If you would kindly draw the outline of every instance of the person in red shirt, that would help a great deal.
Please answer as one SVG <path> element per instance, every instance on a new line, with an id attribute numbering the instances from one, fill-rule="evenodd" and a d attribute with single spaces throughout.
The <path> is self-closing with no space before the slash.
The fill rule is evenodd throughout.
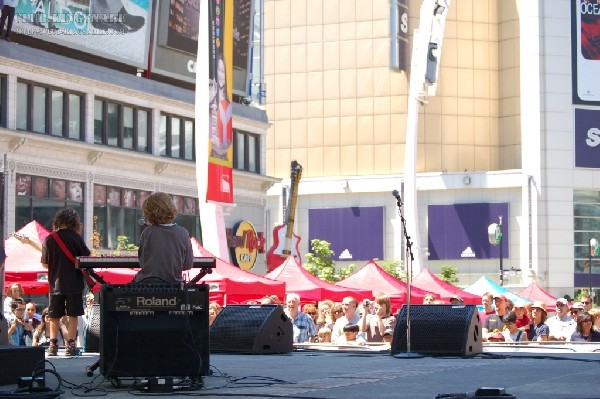
<path id="1" fill-rule="evenodd" d="M 528 316 L 525 302 L 518 300 L 515 304 L 513 308 L 514 313 L 517 315 L 516 323 L 516 327 L 526 332 L 529 328 L 530 320 Z"/>

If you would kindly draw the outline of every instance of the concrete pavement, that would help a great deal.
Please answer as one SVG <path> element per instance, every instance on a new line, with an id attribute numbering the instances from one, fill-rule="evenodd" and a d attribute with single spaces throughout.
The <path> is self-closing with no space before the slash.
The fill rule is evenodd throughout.
<path id="1" fill-rule="evenodd" d="M 484 346 L 484 353 L 470 358 L 442 357 L 426 357 L 411 359 L 393 357 L 386 351 L 318 350 L 297 350 L 288 354 L 268 355 L 210 354 L 211 375 L 203 378 L 204 388 L 193 391 L 179 391 L 160 395 L 185 396 L 255 398 L 277 397 L 296 398 L 322 398 L 359 399 L 400 398 L 431 399 L 441 394 L 458 393 L 472 393 L 481 387 L 504 387 L 507 393 L 519 398 L 600 398 L 597 380 L 600 370 L 600 357 L 595 346 L 568 348 L 564 345 L 549 346 L 501 345 Z M 87 377 L 85 367 L 98 358 L 98 354 L 84 354 L 77 358 L 51 357 L 45 368 L 55 367 L 62 380 L 63 397 L 97 396 L 102 395 L 115 398 L 129 397 L 147 393 L 122 387 L 118 389 L 96 371 L 93 377 Z M 47 374 L 47 386 L 56 388 L 57 382 L 55 375 Z M 0 387 L 6 393 L 16 389 L 16 385 Z M 121 380 L 123 385 L 130 385 L 133 380 Z"/>

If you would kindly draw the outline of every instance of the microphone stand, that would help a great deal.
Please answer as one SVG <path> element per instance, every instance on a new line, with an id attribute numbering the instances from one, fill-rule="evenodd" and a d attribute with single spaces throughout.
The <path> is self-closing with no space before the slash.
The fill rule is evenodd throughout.
<path id="1" fill-rule="evenodd" d="M 406 243 L 406 256 L 405 254 L 406 270 L 407 298 L 406 307 L 406 352 L 394 354 L 394 357 L 399 358 L 421 358 L 424 356 L 418 353 L 411 352 L 411 331 L 410 320 L 411 284 L 412 264 L 414 257 L 412 250 L 412 243 L 408 234 L 406 226 L 406 221 L 403 212 L 403 204 L 400 195 L 395 195 L 397 200 L 398 212 L 400 216 L 403 232 Z"/>

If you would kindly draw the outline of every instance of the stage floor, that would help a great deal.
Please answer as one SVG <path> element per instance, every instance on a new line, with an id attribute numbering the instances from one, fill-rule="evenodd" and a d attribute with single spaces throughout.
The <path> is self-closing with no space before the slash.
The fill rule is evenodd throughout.
<path id="1" fill-rule="evenodd" d="M 212 376 L 203 377 L 204 389 L 186 392 L 174 391 L 172 396 L 201 396 L 207 398 L 235 397 L 244 398 L 253 397 L 369 399 L 392 398 L 433 399 L 439 394 L 470 393 L 481 387 L 501 387 L 516 398 L 600 398 L 596 383 L 600 370 L 600 354 L 592 351 L 600 348 L 596 345 L 588 346 L 576 345 L 576 351 L 568 348 L 575 345 L 531 345 L 527 346 L 486 344 L 482 354 L 469 358 L 443 357 L 395 358 L 384 350 L 349 350 L 299 349 L 287 354 L 267 355 L 210 354 Z M 47 358 L 46 368 L 55 368 L 63 381 L 64 397 L 96 396 L 104 395 L 115 398 L 130 397 L 134 394 L 143 394 L 139 390 L 117 389 L 96 371 L 93 377 L 86 376 L 86 366 L 90 365 L 98 358 L 98 354 L 91 353 L 75 358 L 57 357 Z M 56 387 L 56 377 L 48 373 L 47 386 Z M 0 391 L 6 392 L 16 389 L 16 385 L 0 386 Z M 131 384 L 132 380 L 121 380 L 124 385 Z M 11 366 L 3 363 L 2 368 Z"/>

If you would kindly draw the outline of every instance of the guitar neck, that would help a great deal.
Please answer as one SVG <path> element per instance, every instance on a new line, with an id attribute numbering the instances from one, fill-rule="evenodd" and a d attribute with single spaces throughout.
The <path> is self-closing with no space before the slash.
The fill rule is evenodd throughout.
<path id="1" fill-rule="evenodd" d="M 41 245 L 36 242 L 32 241 L 29 237 L 22 235 L 18 233 L 13 233 L 12 236 L 17 239 L 20 243 L 29 245 L 41 253 L 42 249 Z"/>

